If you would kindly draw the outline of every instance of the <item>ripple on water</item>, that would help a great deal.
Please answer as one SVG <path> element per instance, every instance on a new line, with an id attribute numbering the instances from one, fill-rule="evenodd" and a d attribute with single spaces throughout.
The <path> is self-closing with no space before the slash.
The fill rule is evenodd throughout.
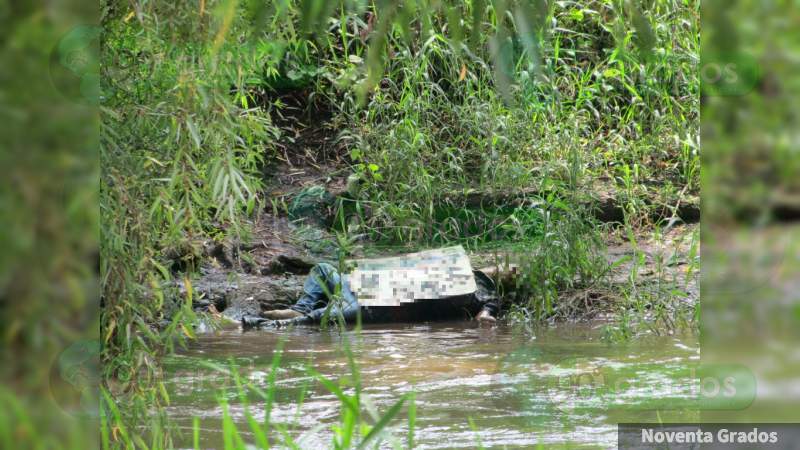
<path id="1" fill-rule="evenodd" d="M 416 395 L 417 415 L 415 442 L 422 448 L 474 448 L 479 440 L 485 447 L 529 447 L 535 443 L 616 446 L 616 422 L 608 417 L 617 403 L 631 402 L 648 393 L 643 386 L 663 385 L 667 379 L 664 370 L 683 367 L 699 355 L 697 338 L 653 338 L 614 347 L 601 342 L 595 326 L 570 324 L 539 332 L 534 339 L 503 327 L 484 329 L 466 321 L 460 323 L 365 326 L 361 333 L 297 329 L 286 332 L 267 331 L 243 333 L 236 329 L 224 330 L 215 335 L 203 335 L 181 354 L 167 359 L 168 386 L 173 402 L 166 410 L 183 428 L 191 428 L 192 416 L 201 418 L 201 437 L 205 447 L 217 447 L 222 443 L 220 393 L 228 400 L 230 413 L 246 441 L 250 439 L 245 411 L 234 385 L 226 385 L 225 377 L 199 363 L 206 360 L 223 366 L 232 358 L 245 378 L 264 389 L 268 385 L 273 351 L 284 338 L 281 367 L 276 378 L 277 390 L 270 421 L 284 425 L 304 448 L 325 448 L 331 441 L 331 426 L 339 421 L 340 400 L 313 381 L 305 368 L 310 365 L 331 381 L 350 376 L 349 360 L 342 348 L 348 345 L 359 368 L 364 397 L 379 411 L 386 411 L 401 395 L 414 391 Z M 636 382 L 610 397 L 586 398 L 564 381 L 588 371 L 631 376 Z M 264 420 L 264 401 L 256 397 L 249 397 L 251 415 L 257 420 Z M 404 436 L 405 420 L 397 420 L 394 433 Z"/>

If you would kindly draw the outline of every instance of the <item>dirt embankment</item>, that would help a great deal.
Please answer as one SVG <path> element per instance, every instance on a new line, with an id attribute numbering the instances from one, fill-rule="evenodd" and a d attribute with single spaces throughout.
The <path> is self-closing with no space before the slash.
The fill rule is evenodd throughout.
<path id="1" fill-rule="evenodd" d="M 209 257 L 193 287 L 198 296 L 196 307 L 205 311 L 211 304 L 227 318 L 237 321 L 244 315 L 257 315 L 268 310 L 285 308 L 293 304 L 301 294 L 305 277 L 313 264 L 324 261 L 337 264 L 335 237 L 323 229 L 300 221 L 293 223 L 287 218 L 275 218 L 265 213 L 254 225 L 254 233 L 249 243 L 235 248 L 228 244 L 214 257 Z M 657 286 L 676 287 L 684 293 L 681 303 L 688 308 L 699 300 L 697 256 L 699 249 L 696 225 L 674 226 L 660 236 L 638 236 L 635 245 L 622 236 L 609 235 L 607 243 L 607 259 L 611 269 L 608 275 L 608 282 L 564 292 L 561 296 L 559 317 L 573 319 L 589 319 L 614 310 L 624 299 L 619 292 L 632 289 L 648 295 Z M 497 251 L 472 253 L 471 257 L 473 268 L 491 267 L 497 259 Z M 499 260 L 505 260 L 501 251 Z"/>
<path id="2" fill-rule="evenodd" d="M 333 249 L 329 235 L 321 229 L 304 225 L 294 225 L 286 218 L 275 219 L 264 213 L 254 225 L 254 233 L 249 243 L 239 245 L 227 243 L 213 255 L 209 255 L 197 278 L 192 283 L 198 298 L 194 306 L 205 311 L 213 304 L 215 309 L 230 319 L 238 321 L 245 315 L 259 315 L 262 311 L 285 308 L 293 304 L 302 292 L 304 278 L 314 264 L 323 261 L 332 261 Z"/>

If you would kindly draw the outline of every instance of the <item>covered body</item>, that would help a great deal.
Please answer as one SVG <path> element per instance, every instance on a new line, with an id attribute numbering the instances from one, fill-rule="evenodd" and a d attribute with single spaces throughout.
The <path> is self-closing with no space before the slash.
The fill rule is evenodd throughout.
<path id="1" fill-rule="evenodd" d="M 291 309 L 304 315 L 292 321 L 299 323 L 317 323 L 327 316 L 333 319 L 340 317 L 347 322 L 355 322 L 360 312 L 362 322 L 408 322 L 470 317 L 485 309 L 493 316 L 499 311 L 494 283 L 488 276 L 479 271 L 473 271 L 466 253 L 461 246 L 457 246 L 405 255 L 398 257 L 354 261 L 355 269 L 351 274 L 341 275 L 331 264 L 321 263 L 313 268 L 304 285 L 304 293 Z"/>

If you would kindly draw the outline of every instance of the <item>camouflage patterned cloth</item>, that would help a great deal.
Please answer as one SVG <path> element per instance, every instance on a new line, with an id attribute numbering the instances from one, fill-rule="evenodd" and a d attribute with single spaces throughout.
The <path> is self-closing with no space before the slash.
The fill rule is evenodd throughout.
<path id="1" fill-rule="evenodd" d="M 288 213 L 291 220 L 305 219 L 308 223 L 320 226 L 326 226 L 330 216 L 330 210 L 335 202 L 335 197 L 322 186 L 311 186 L 300 191 L 294 198 L 290 204 L 288 209 Z"/>

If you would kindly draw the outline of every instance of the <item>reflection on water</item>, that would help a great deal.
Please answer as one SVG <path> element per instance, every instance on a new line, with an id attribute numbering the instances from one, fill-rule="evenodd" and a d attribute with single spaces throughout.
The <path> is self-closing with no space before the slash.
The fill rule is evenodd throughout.
<path id="1" fill-rule="evenodd" d="M 229 400 L 231 415 L 245 439 L 249 438 L 244 410 L 233 383 L 201 362 L 208 361 L 225 366 L 231 362 L 254 384 L 267 387 L 273 351 L 281 339 L 285 339 L 283 357 L 276 381 L 278 389 L 270 421 L 284 425 L 307 448 L 327 448 L 331 438 L 330 425 L 337 423 L 340 412 L 338 399 L 311 380 L 306 368 L 310 366 L 332 380 L 351 376 L 345 346 L 349 346 L 358 366 L 364 393 L 380 412 L 391 406 L 400 396 L 411 391 L 416 392 L 417 418 L 415 441 L 420 448 L 473 448 L 479 442 L 487 448 L 522 448 L 537 444 L 563 444 L 608 448 L 616 446 L 616 423 L 620 421 L 691 420 L 698 418 L 691 400 L 689 368 L 700 358 L 697 337 L 646 337 L 627 344 L 608 344 L 600 341 L 599 325 L 563 325 L 540 331 L 534 337 L 505 327 L 483 328 L 469 322 L 365 326 L 361 333 L 305 329 L 244 332 L 234 328 L 203 336 L 188 349 L 166 361 L 171 402 L 168 413 L 186 431 L 182 445 L 191 446 L 192 417 L 201 417 L 201 443 L 206 449 L 222 446 L 220 394 Z M 249 412 L 258 420 L 264 420 L 263 400 L 251 398 Z M 403 436 L 406 422 L 398 419 L 395 429 L 398 436 Z"/>

